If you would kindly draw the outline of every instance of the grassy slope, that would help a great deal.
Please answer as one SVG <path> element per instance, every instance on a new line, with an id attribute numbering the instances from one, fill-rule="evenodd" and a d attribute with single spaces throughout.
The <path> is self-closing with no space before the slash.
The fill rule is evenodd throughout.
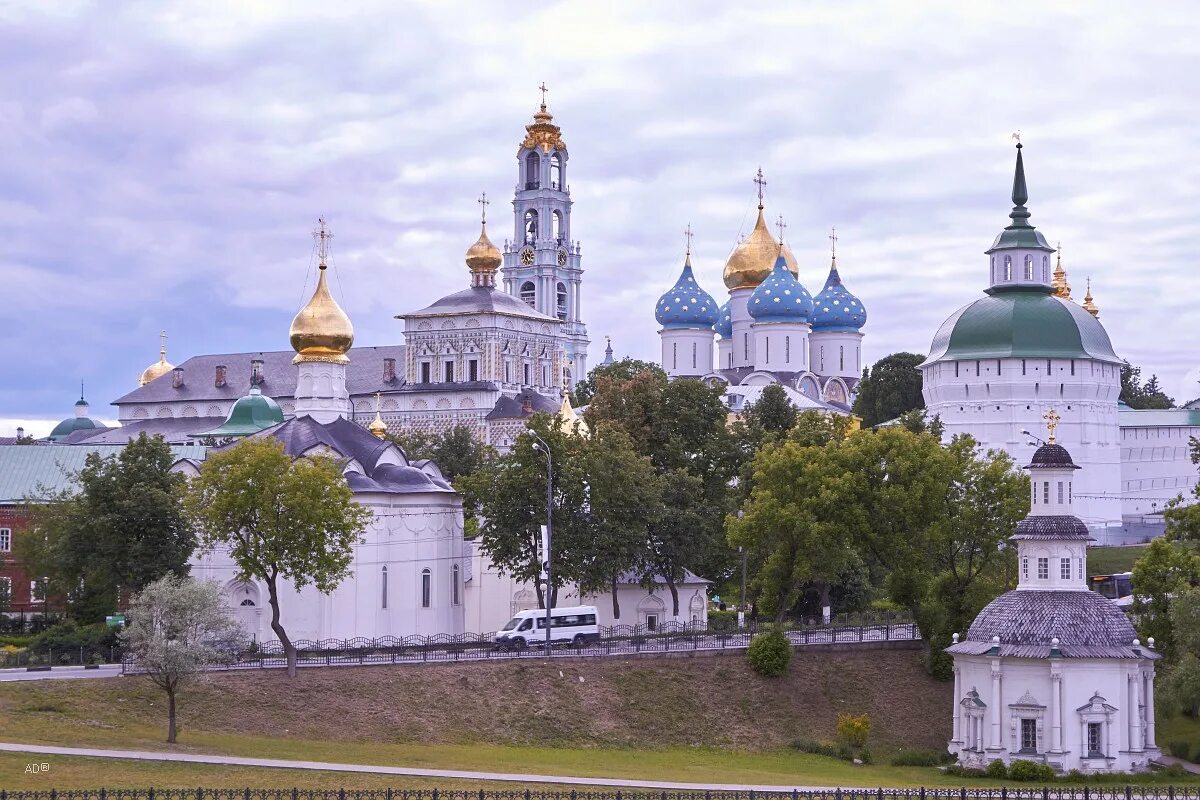
<path id="1" fill-rule="evenodd" d="M 1093 547 L 1087 550 L 1087 567 L 1090 575 L 1113 574 L 1132 570 L 1134 562 L 1144 553 L 1147 545 L 1133 545 L 1129 546 Z"/>

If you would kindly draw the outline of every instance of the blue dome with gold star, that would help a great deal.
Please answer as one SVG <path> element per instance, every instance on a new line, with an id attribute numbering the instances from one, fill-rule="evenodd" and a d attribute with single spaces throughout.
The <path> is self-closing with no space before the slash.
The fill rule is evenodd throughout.
<path id="1" fill-rule="evenodd" d="M 773 269 L 752 293 L 748 302 L 748 312 L 753 319 L 759 322 L 783 322 L 804 323 L 811 319 L 814 309 L 813 301 L 809 293 L 788 268 L 785 258 L 781 255 L 777 258 Z"/>
<path id="2" fill-rule="evenodd" d="M 836 264 L 833 264 L 824 287 L 814 300 L 814 312 L 812 318 L 813 331 L 825 331 L 838 332 L 857 331 L 862 328 L 866 320 L 866 310 L 860 300 L 848 291 L 842 283 Z"/>
<path id="3" fill-rule="evenodd" d="M 719 308 L 719 317 L 715 327 L 716 332 L 724 339 L 732 339 L 733 329 L 731 315 L 731 301 L 727 301 Z"/>
<path id="4" fill-rule="evenodd" d="M 689 255 L 685 261 L 684 268 L 674 286 L 660 297 L 656 306 L 655 319 L 666 329 L 680 329 L 711 328 L 718 322 L 718 307 L 712 296 L 700 288 L 694 277 Z"/>

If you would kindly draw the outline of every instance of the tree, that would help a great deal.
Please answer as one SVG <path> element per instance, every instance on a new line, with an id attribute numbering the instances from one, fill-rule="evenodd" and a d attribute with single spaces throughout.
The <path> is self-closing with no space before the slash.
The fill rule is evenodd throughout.
<path id="1" fill-rule="evenodd" d="M 339 461 L 327 456 L 312 456 L 293 460 L 276 439 L 248 438 L 229 450 L 210 455 L 189 488 L 186 505 L 195 521 L 203 549 L 225 548 L 243 577 L 261 579 L 267 586 L 271 611 L 271 626 L 287 654 L 289 677 L 296 674 L 297 653 L 280 619 L 279 580 L 287 580 L 298 590 L 311 583 L 322 593 L 329 594 L 349 575 L 354 546 L 358 544 L 372 512 L 357 503 L 343 477 Z"/>
<path id="2" fill-rule="evenodd" d="M 764 440 L 779 440 L 796 424 L 798 412 L 789 399 L 785 389 L 779 384 L 773 383 L 766 386 L 757 401 L 745 409 L 741 416 L 748 429 L 761 431 Z"/>
<path id="3" fill-rule="evenodd" d="M 922 355 L 906 352 L 897 352 L 877 361 L 872 367 L 864 369 L 862 378 L 857 388 L 857 396 L 853 408 L 854 414 L 860 417 L 865 427 L 872 427 L 895 418 L 908 411 L 925 408 L 922 392 L 922 375 L 917 367 L 926 359 Z"/>
<path id="4" fill-rule="evenodd" d="M 618 381 L 624 381 L 643 373 L 650 373 L 665 380 L 667 374 L 658 364 L 627 357 L 608 364 L 602 364 L 592 369 L 585 378 L 576 384 L 571 399 L 575 407 L 588 405 L 596 391 L 600 377 Z"/>
<path id="5" fill-rule="evenodd" d="M 32 514 L 31 523 L 19 546 L 20 556 L 33 572 L 49 578 L 45 590 L 52 596 L 67 597 L 71 614 L 86 623 L 100 621 L 117 606 L 119 592 L 135 592 L 168 573 L 186 574 L 196 540 L 181 503 L 186 479 L 170 470 L 175 458 L 162 436 L 147 437 L 143 432 L 116 455 L 102 457 L 93 452 L 86 457 L 84 466 L 73 478 L 78 490 L 27 498 L 26 503 Z"/>
<path id="6" fill-rule="evenodd" d="M 1165 712 L 1169 714 L 1177 709 L 1183 709 L 1189 716 L 1200 717 L 1200 588 L 1190 587 L 1181 590 L 1172 598 L 1168 615 L 1171 627 L 1175 659 L 1175 663 L 1168 665 L 1161 681 Z"/>
<path id="7" fill-rule="evenodd" d="M 1133 366 L 1127 362 L 1123 362 L 1121 370 L 1121 390 L 1119 399 L 1133 409 L 1167 409 L 1173 407 L 1174 401 L 1162 391 L 1156 375 L 1152 375 L 1144 384 L 1140 380 L 1141 368 Z"/>
<path id="8" fill-rule="evenodd" d="M 1139 634 L 1145 639 L 1155 638 L 1156 647 L 1169 662 L 1176 658 L 1176 644 L 1171 618 L 1172 598 L 1200 583 L 1200 557 L 1179 541 L 1178 517 L 1172 518 L 1174 512 L 1187 510 L 1177 508 L 1167 512 L 1168 522 L 1167 534 L 1152 541 L 1134 565 L 1132 572 L 1132 583 L 1135 590 L 1133 608 Z M 1190 521 L 1196 516 L 1190 513 L 1185 518 Z"/>
<path id="9" fill-rule="evenodd" d="M 430 459 L 436 463 L 446 479 L 457 488 L 457 482 L 460 477 L 471 475 L 491 462 L 496 456 L 495 450 L 480 440 L 472 427 L 464 424 L 457 424 L 439 433 L 430 433 L 418 430 L 405 431 L 387 436 L 390 440 L 402 449 L 410 460 Z"/>
<path id="10" fill-rule="evenodd" d="M 168 708 L 167 743 L 176 743 L 176 700 L 179 687 L 191 677 L 223 659 L 223 648 L 236 640 L 241 630 L 229 613 L 219 587 L 214 583 L 169 574 L 145 586 L 131 601 L 127 627 L 119 634 L 125 650 L 153 683 L 166 693 Z"/>

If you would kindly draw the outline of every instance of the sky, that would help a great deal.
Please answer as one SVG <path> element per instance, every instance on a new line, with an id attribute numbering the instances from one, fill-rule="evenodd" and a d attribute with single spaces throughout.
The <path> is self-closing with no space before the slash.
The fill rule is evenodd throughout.
<path id="1" fill-rule="evenodd" d="M 1195 117 L 1200 78 L 1200 10 L 1190 3 L 1060 3 L 396 2 L 0 2 L 0 325 L 0 437 L 21 426 L 38 435 L 71 412 L 82 380 L 95 419 L 115 419 L 110 402 L 135 387 L 140 371 L 157 358 L 159 329 L 168 330 L 168 359 L 177 364 L 195 354 L 286 349 L 289 321 L 312 291 L 312 227 L 323 214 L 333 231 L 334 293 L 353 320 L 360 346 L 401 343 L 399 315 L 469 285 L 462 254 L 478 235 L 478 195 L 487 191 L 493 241 L 513 236 L 510 201 L 517 177 L 516 151 L 544 84 L 568 148 L 573 234 L 582 244 L 583 310 L 597 364 L 609 334 L 618 357 L 658 358 L 654 302 L 678 278 L 689 223 L 698 282 L 723 303 L 723 262 L 755 220 L 755 169 L 765 171 L 767 215 L 783 214 L 805 286 L 817 293 L 829 268 L 829 228 L 837 226 L 840 275 L 868 309 L 864 361 L 902 350 L 925 352 L 941 321 L 987 286 L 987 246 L 1009 220 L 1014 130 L 1023 141 L 1033 222 L 1062 253 L 1076 299 L 1088 278 L 1117 353 L 1160 379 L 1180 403 L 1200 395 L 1195 242 L 1200 241 L 1200 130 Z"/>

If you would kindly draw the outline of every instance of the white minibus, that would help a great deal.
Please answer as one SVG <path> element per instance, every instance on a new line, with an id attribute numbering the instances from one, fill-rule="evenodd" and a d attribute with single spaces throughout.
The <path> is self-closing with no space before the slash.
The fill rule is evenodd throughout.
<path id="1" fill-rule="evenodd" d="M 577 646 L 599 638 L 599 629 L 597 623 L 597 610 L 595 606 L 555 607 L 551 612 L 551 644 L 567 642 Z M 545 636 L 546 609 L 529 609 L 517 613 L 495 636 L 496 649 L 519 649 L 545 644 Z"/>

